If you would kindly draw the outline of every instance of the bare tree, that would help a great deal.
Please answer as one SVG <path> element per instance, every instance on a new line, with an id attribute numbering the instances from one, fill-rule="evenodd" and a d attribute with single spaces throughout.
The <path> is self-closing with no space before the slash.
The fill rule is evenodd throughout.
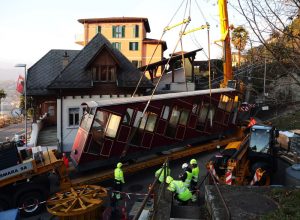
<path id="1" fill-rule="evenodd" d="M 300 77 L 300 21 L 299 17 L 300 5 L 300 1 L 298 0 L 238 0 L 238 11 L 244 16 L 251 31 L 253 33 L 251 41 L 254 42 L 259 42 L 255 44 L 259 49 L 256 51 L 262 50 L 261 56 L 266 57 L 273 62 L 278 62 L 286 73 L 300 86 L 300 82 L 294 74 Z"/>

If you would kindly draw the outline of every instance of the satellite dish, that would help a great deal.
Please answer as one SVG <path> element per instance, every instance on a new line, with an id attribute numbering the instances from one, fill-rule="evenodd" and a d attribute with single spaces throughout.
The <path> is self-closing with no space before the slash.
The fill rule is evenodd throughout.
<path id="1" fill-rule="evenodd" d="M 16 108 L 11 111 L 11 115 L 14 117 L 20 117 L 22 113 L 22 110 L 20 108 Z"/>

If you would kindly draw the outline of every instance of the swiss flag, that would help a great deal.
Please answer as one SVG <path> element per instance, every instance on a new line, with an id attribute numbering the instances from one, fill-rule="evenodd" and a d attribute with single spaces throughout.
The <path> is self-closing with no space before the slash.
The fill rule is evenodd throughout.
<path id="1" fill-rule="evenodd" d="M 19 74 L 19 78 L 18 78 L 16 90 L 20 93 L 23 94 L 24 86 L 24 77 L 20 75 Z"/>

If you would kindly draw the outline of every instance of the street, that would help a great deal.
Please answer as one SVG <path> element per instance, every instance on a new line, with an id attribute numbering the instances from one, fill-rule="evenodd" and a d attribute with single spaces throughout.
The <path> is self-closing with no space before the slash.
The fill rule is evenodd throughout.
<path id="1" fill-rule="evenodd" d="M 6 141 L 6 137 L 10 138 L 11 141 L 15 134 L 16 134 L 20 135 L 25 133 L 25 124 L 23 123 L 19 123 L 17 124 L 11 124 L 5 127 L 1 128 L 0 129 L 0 142 L 4 142 Z M 29 135 L 31 131 L 31 122 L 29 121 L 27 121 L 27 134 Z"/>

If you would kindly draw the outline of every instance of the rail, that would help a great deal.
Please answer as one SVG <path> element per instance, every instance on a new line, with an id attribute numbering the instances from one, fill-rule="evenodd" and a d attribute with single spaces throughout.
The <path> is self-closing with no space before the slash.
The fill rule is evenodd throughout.
<path id="1" fill-rule="evenodd" d="M 166 175 L 166 171 L 168 164 L 168 158 L 164 161 L 163 168 L 155 178 L 152 184 L 151 185 L 150 190 L 149 188 L 147 196 L 144 199 L 140 208 L 137 213 L 134 217 L 133 220 L 138 220 L 144 208 L 152 193 L 154 188 L 156 185 L 160 176 L 162 173 L 163 171 L 164 173 L 164 181 L 165 183 Z"/>
<path id="2" fill-rule="evenodd" d="M 221 192 L 217 182 L 216 182 L 215 178 L 210 170 L 208 170 L 208 173 L 213 181 L 214 185 L 215 186 L 218 193 L 224 206 L 226 211 L 227 217 L 226 219 L 229 220 L 231 219 L 231 214 L 229 209 L 227 205 Z M 204 179 L 209 176 L 207 174 L 206 177 Z"/>

